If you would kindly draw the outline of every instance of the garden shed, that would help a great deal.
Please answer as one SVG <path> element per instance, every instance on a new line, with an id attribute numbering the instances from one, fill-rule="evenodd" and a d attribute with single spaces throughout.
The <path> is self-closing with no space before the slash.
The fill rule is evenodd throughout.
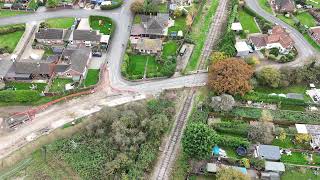
<path id="1" fill-rule="evenodd" d="M 281 157 L 280 152 L 280 148 L 278 146 L 268 145 L 258 145 L 256 146 L 256 150 L 255 152 L 257 157 L 259 157 L 267 160 L 276 161 L 280 160 Z"/>
<path id="2" fill-rule="evenodd" d="M 279 162 L 277 162 L 265 161 L 265 169 L 266 171 L 279 172 L 285 172 L 285 165 L 283 163 Z"/>
<path id="3" fill-rule="evenodd" d="M 214 163 L 207 163 L 206 167 L 206 171 L 210 173 L 216 173 L 217 171 L 217 165 Z"/>

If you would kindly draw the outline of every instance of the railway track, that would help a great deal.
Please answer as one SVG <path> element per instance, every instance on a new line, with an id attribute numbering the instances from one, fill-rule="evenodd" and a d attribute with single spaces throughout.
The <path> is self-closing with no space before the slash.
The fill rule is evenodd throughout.
<path id="1" fill-rule="evenodd" d="M 221 0 L 219 3 L 217 10 L 213 19 L 213 21 L 209 30 L 206 41 L 205 42 L 205 47 L 204 47 L 200 56 L 200 62 L 198 68 L 198 70 L 202 70 L 206 68 L 206 62 L 209 57 L 211 54 L 213 48 L 219 37 L 220 37 L 224 22 L 225 22 L 227 18 L 227 14 L 226 12 L 228 9 L 228 0 Z"/>
<path id="2" fill-rule="evenodd" d="M 191 107 L 194 94 L 195 94 L 195 90 L 191 89 L 188 94 L 188 95 L 183 104 L 182 110 L 180 111 L 178 116 L 176 120 L 176 123 L 170 135 L 169 139 L 166 144 L 165 148 L 161 155 L 160 159 L 160 163 L 158 165 L 155 170 L 155 175 L 154 173 L 153 179 L 160 180 L 165 180 L 169 179 L 170 171 L 173 162 L 174 162 L 177 151 L 177 147 L 179 146 L 180 142 L 183 132 L 183 130 L 187 121 L 187 117 Z M 222 29 L 224 23 L 226 19 L 226 12 L 228 8 L 228 0 L 220 0 L 218 8 L 211 25 L 205 45 L 200 57 L 200 63 L 197 70 L 203 70 L 206 66 L 206 61 L 209 57 L 212 51 L 214 44 L 216 43 Z"/>
<path id="3" fill-rule="evenodd" d="M 187 97 L 184 102 L 182 109 L 179 114 L 175 125 L 168 142 L 167 142 L 164 152 L 163 150 L 160 166 L 157 170 L 155 179 L 158 180 L 165 180 L 169 178 L 171 163 L 174 161 L 176 153 L 176 149 L 181 139 L 183 130 L 186 122 L 189 111 L 191 107 L 192 101 L 195 91 L 196 90 L 192 89 L 189 92 Z"/>

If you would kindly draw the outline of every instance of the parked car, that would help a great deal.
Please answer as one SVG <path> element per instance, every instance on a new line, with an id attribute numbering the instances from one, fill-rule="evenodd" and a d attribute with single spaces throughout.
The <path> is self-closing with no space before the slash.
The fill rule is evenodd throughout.
<path id="1" fill-rule="evenodd" d="M 102 57 L 102 52 L 93 52 L 92 55 L 94 57 Z"/>

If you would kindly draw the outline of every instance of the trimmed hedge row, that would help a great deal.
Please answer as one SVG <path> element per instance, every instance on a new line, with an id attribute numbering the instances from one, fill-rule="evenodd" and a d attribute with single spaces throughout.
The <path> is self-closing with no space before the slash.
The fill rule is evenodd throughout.
<path id="1" fill-rule="evenodd" d="M 218 135 L 217 142 L 218 145 L 226 147 L 231 147 L 236 148 L 240 146 L 245 147 L 249 147 L 251 143 L 245 138 L 236 137 L 234 136 L 222 135 Z"/>
<path id="2" fill-rule="evenodd" d="M 4 26 L 0 27 L 0 35 L 11 33 L 18 31 L 24 31 L 25 29 L 25 25 L 21 24 L 18 24 L 14 25 Z"/>
<path id="3" fill-rule="evenodd" d="M 214 129 L 218 132 L 223 133 L 237 135 L 244 137 L 247 137 L 249 125 L 247 123 L 243 123 L 227 122 L 222 122 L 214 125 Z"/>
<path id="4" fill-rule="evenodd" d="M 243 97 L 239 96 L 235 97 L 238 99 L 256 101 L 254 102 L 258 102 L 262 101 L 268 103 L 279 103 L 289 105 L 306 106 L 307 106 L 310 104 L 304 101 L 305 100 L 287 98 L 278 96 L 274 96 L 262 93 L 256 92 L 253 91 L 253 92 L 246 93 Z"/>
<path id="5" fill-rule="evenodd" d="M 119 7 L 123 4 L 123 0 L 118 0 L 118 2 L 117 3 L 113 3 L 109 5 L 101 5 L 100 8 L 102 10 L 109 10 L 114 9 Z"/>
<path id="6" fill-rule="evenodd" d="M 32 90 L 18 90 L 14 91 L 10 90 L 2 90 L 4 91 L 0 91 L 0 102 L 33 102 L 39 100 L 41 97 L 39 93 L 39 92 Z"/>
<path id="7" fill-rule="evenodd" d="M 280 124 L 293 124 L 297 123 L 316 124 L 320 124 L 320 114 L 318 113 L 304 112 L 299 111 L 279 110 L 269 110 L 271 114 L 273 117 L 273 121 Z M 244 107 L 235 107 L 230 113 L 232 116 L 239 117 L 257 119 L 259 119 L 261 116 L 262 109 L 258 108 Z"/>

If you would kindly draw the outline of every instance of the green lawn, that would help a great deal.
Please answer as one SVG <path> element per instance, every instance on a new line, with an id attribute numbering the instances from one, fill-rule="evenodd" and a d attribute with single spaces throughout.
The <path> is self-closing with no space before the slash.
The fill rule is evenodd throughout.
<path id="1" fill-rule="evenodd" d="M 147 59 L 151 59 L 155 58 L 151 56 L 139 55 L 129 55 L 129 63 L 127 69 L 127 73 L 130 75 L 138 75 L 143 76 L 144 74 L 146 63 Z"/>
<path id="2" fill-rule="evenodd" d="M 172 56 L 176 55 L 177 50 L 179 46 L 180 45 L 176 42 L 178 41 L 174 41 L 172 40 L 167 42 L 166 42 L 163 47 L 162 56 L 165 57 Z"/>
<path id="3" fill-rule="evenodd" d="M 306 33 L 307 34 L 303 34 L 304 38 L 308 41 L 308 43 L 314 47 L 314 48 L 320 52 L 320 46 Z"/>
<path id="4" fill-rule="evenodd" d="M 296 18 L 303 24 L 309 26 L 307 27 L 312 27 L 316 26 L 316 21 L 313 17 L 312 15 L 307 12 L 301 12 L 300 14 L 299 12 L 297 16 L 296 14 Z"/>
<path id="5" fill-rule="evenodd" d="M 173 26 L 168 29 L 168 32 L 169 36 L 172 32 L 177 32 L 181 30 L 182 31 L 185 33 L 187 28 L 186 26 L 186 22 L 185 17 L 182 16 L 174 19 L 175 21 L 174 26 Z"/>
<path id="6" fill-rule="evenodd" d="M 191 36 L 192 40 L 195 42 L 195 46 L 191 57 L 189 61 L 185 70 L 186 72 L 191 71 L 195 71 L 198 66 L 198 62 L 207 37 L 207 34 L 209 30 L 211 23 L 219 3 L 218 1 L 206 1 L 206 3 L 211 3 L 211 5 L 210 6 L 206 5 L 198 12 L 198 14 L 195 19 L 194 22 L 192 29 Z M 207 12 L 203 9 L 207 9 L 208 8 Z"/>
<path id="7" fill-rule="evenodd" d="M 24 14 L 30 13 L 31 12 L 17 11 L 4 10 L 0 10 L 0 18 L 5 17 L 14 16 Z"/>
<path id="8" fill-rule="evenodd" d="M 308 90 L 309 89 L 307 85 L 294 85 L 292 86 L 291 86 L 283 88 L 270 88 L 262 86 L 261 86 L 254 88 L 254 91 L 266 94 L 276 93 L 277 94 L 297 93 L 299 93 L 305 95 L 305 98 L 308 99 L 309 99 L 307 95 L 306 94 L 306 90 Z"/>
<path id="9" fill-rule="evenodd" d="M 289 18 L 283 15 L 277 14 L 277 18 L 278 18 L 288 24 L 293 27 L 295 27 L 295 23 L 293 19 L 290 17 Z"/>
<path id="10" fill-rule="evenodd" d="M 315 180 L 320 179 L 319 174 L 318 176 L 314 174 L 314 170 L 313 170 L 306 168 L 291 168 L 286 167 L 286 171 L 282 174 L 281 179 L 282 180 Z"/>
<path id="11" fill-rule="evenodd" d="M 73 80 L 71 79 L 55 78 L 57 79 L 54 79 L 49 91 L 52 92 L 60 92 L 65 90 L 65 85 L 69 83 L 73 83 Z"/>
<path id="12" fill-rule="evenodd" d="M 261 8 L 267 12 L 272 14 L 272 9 L 268 1 L 269 0 L 258 0 L 258 2 Z"/>
<path id="13" fill-rule="evenodd" d="M 290 156 L 286 155 L 282 155 L 280 161 L 284 163 L 297 164 L 303 165 L 308 163 L 308 162 L 305 155 L 299 152 L 292 152 L 292 155 Z"/>
<path id="14" fill-rule="evenodd" d="M 158 12 L 163 13 L 168 13 L 168 7 L 167 3 L 161 3 L 157 5 Z"/>
<path id="15" fill-rule="evenodd" d="M 57 18 L 49 19 L 45 21 L 48 25 L 49 28 L 53 28 L 66 29 L 70 28 L 73 24 L 74 22 L 74 18 L 66 17 L 62 18 Z"/>
<path id="16" fill-rule="evenodd" d="M 238 15 L 239 15 L 238 17 L 242 26 L 244 31 L 248 31 L 250 33 L 256 33 L 260 32 L 260 31 L 257 25 L 254 20 L 254 17 L 253 17 L 246 12 L 247 11 L 240 10 Z"/>
<path id="17" fill-rule="evenodd" d="M 20 40 L 24 32 L 25 31 L 16 31 L 16 32 L 0 35 L 0 48 L 4 48 L 7 47 L 10 54 L 11 53 L 14 51 L 14 50 L 16 46 Z"/>
<path id="18" fill-rule="evenodd" d="M 290 138 L 287 137 L 286 139 L 282 141 L 279 139 L 275 139 L 272 141 L 272 145 L 278 146 L 282 148 L 294 148 L 295 146 L 292 142 Z"/>
<path id="19" fill-rule="evenodd" d="M 320 0 L 316 0 L 310 1 L 311 0 L 306 0 L 306 3 L 312 5 L 316 8 L 320 8 Z M 315 2 L 316 2 L 316 3 L 315 4 Z"/>
<path id="20" fill-rule="evenodd" d="M 139 15 L 135 15 L 134 19 L 133 24 L 140 24 L 141 22 L 141 16 Z"/>
<path id="21" fill-rule="evenodd" d="M 106 35 L 110 35 L 114 31 L 114 27 L 115 28 L 111 19 L 107 17 L 101 16 L 90 16 L 89 19 L 90 27 L 95 30 L 99 30 L 101 34 L 102 33 Z M 101 24 L 98 23 L 101 22 Z"/>
<path id="22" fill-rule="evenodd" d="M 84 83 L 85 86 L 88 86 L 97 84 L 99 80 L 99 74 L 100 70 L 98 69 L 89 69 L 85 80 Z"/>
<path id="23" fill-rule="evenodd" d="M 40 92 L 44 90 L 47 84 L 45 83 L 35 83 L 19 82 L 7 82 L 6 85 L 6 87 L 11 88 L 11 87 L 15 87 L 17 91 L 18 90 L 31 90 L 30 87 L 32 87 L 32 84 L 36 86 L 37 87 L 36 90 Z"/>

